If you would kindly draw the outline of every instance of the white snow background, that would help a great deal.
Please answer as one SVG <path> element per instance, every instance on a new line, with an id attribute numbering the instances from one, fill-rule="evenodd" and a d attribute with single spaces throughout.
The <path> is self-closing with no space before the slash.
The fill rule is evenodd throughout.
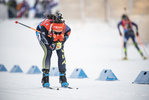
<path id="1" fill-rule="evenodd" d="M 139 84 L 132 84 L 141 71 L 149 71 L 149 60 L 143 60 L 138 52 L 134 46 L 130 44 L 128 46 L 128 61 L 121 60 L 122 56 L 121 41 L 116 25 L 118 23 L 114 23 L 111 25 L 99 20 L 86 21 L 74 20 L 66 20 L 66 24 L 67 24 L 71 27 L 72 31 L 69 38 L 66 42 L 64 47 L 66 59 L 67 67 L 67 75 L 70 86 L 79 88 L 78 90 L 74 89 L 73 90 L 67 89 L 54 90 L 44 89 L 41 84 L 42 74 L 38 74 L 32 75 L 26 73 L 32 65 L 37 65 L 41 71 L 42 67 L 42 61 L 44 53 L 40 45 L 39 44 L 34 31 L 18 24 L 15 24 L 16 19 L 0 21 L 0 63 L 5 65 L 8 71 L 8 72 L 0 72 L 0 100 L 149 100 L 149 85 Z M 100 74 L 103 69 L 111 69 L 116 76 L 120 81 L 100 81 L 96 80 Z M 73 79 L 69 78 L 69 77 L 75 68 L 81 68 L 84 70 L 88 77 L 87 79 Z M 42 19 L 19 19 L 18 21 L 35 28 Z M 50 76 L 50 81 L 51 87 L 60 87 L 59 81 L 59 77 Z M 11 69 L 14 65 L 19 65 L 24 73 L 11 73 L 9 72 Z M 52 61 L 51 67 L 57 67 L 57 56 L 55 50 L 53 53 L 51 63 Z M 149 48 L 148 45 L 145 45 L 146 51 L 149 52 Z M 139 44 L 139 47 L 143 50 L 143 49 Z"/>

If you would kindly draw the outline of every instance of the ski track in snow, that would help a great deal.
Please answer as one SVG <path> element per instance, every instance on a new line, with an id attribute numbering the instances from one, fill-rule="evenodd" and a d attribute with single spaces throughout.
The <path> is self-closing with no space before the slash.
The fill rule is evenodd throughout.
<path id="1" fill-rule="evenodd" d="M 141 71 L 149 71 L 149 60 L 143 60 L 133 45 L 128 44 L 128 61 L 121 61 L 122 53 L 120 39 L 116 25 L 111 25 L 107 24 L 102 21 L 84 21 L 66 20 L 66 23 L 70 26 L 72 30 L 71 34 L 69 38 L 65 44 L 65 53 L 67 64 L 67 74 L 69 85 L 75 88 L 80 88 L 78 89 L 66 89 L 54 90 L 42 88 L 41 83 L 42 74 L 30 75 L 26 73 L 32 65 L 37 65 L 41 71 L 42 65 L 43 51 L 39 44 L 34 31 L 29 29 L 25 27 L 14 23 L 15 19 L 0 21 L 0 50 L 1 48 L 0 57 L 0 63 L 5 65 L 5 66 L 9 72 L 0 72 L 0 100 L 42 100 L 46 99 L 55 100 L 92 100 L 90 99 L 99 100 L 149 100 L 149 85 L 139 84 L 132 84 Z M 111 69 L 116 76 L 120 81 L 100 81 L 96 80 L 100 74 L 103 69 Z M 85 72 L 89 78 L 85 79 L 73 79 L 69 78 L 69 77 L 75 68 L 82 68 Z M 34 28 L 35 28 L 42 19 L 20 19 L 17 20 Z M 55 77 L 51 76 L 50 81 L 51 87 L 60 87 L 59 81 L 59 77 Z M 10 73 L 9 70 L 16 64 L 20 66 L 24 73 Z M 51 63 L 52 62 L 51 66 L 57 66 L 57 56 L 54 51 L 52 57 Z M 149 52 L 149 45 L 145 45 L 147 52 Z M 139 45 L 139 46 L 143 52 L 143 48 Z"/>

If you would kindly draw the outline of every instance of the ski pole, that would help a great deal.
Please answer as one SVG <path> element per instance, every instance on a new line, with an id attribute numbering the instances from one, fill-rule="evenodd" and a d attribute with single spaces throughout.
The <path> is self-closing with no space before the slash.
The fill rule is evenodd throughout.
<path id="1" fill-rule="evenodd" d="M 121 47 L 123 50 L 123 36 L 121 36 Z"/>
<path id="2" fill-rule="evenodd" d="M 42 32 L 40 31 L 39 31 L 31 27 L 24 24 L 17 21 L 14 22 L 17 24 L 19 24 L 31 29 L 40 33 Z"/>
<path id="3" fill-rule="evenodd" d="M 147 52 L 146 51 L 146 50 L 139 36 L 137 36 L 138 39 L 145 52 L 147 56 L 148 57 L 149 57 Z"/>
<path id="4" fill-rule="evenodd" d="M 123 58 L 123 36 L 121 36 L 121 55 Z"/>

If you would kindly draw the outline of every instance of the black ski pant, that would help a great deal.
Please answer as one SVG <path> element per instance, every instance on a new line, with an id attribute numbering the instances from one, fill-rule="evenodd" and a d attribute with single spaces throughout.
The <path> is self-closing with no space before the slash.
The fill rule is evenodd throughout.
<path id="1" fill-rule="evenodd" d="M 126 32 L 124 36 L 124 48 L 125 56 L 127 56 L 127 46 L 126 45 L 129 38 L 131 38 L 134 44 L 134 45 L 141 55 L 143 55 L 141 50 L 140 50 L 136 41 L 136 40 L 135 36 L 134 31 L 131 30 L 131 31 Z"/>
<path id="2" fill-rule="evenodd" d="M 41 46 L 42 47 L 44 51 L 44 55 L 42 63 L 42 69 L 45 70 L 45 69 L 50 70 L 51 63 L 51 59 L 52 53 L 53 51 L 46 46 L 42 41 L 39 41 Z M 64 53 L 64 49 L 62 48 L 64 48 L 64 44 L 61 45 L 63 45 L 61 49 L 57 50 L 56 51 L 58 58 L 58 65 L 59 71 L 66 71 L 66 62 Z"/>

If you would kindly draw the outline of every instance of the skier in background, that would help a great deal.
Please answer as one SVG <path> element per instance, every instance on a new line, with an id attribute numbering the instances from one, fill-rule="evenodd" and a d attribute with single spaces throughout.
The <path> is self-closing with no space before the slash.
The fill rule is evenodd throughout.
<path id="1" fill-rule="evenodd" d="M 68 27 L 65 23 L 63 19 L 62 21 L 62 14 L 58 13 L 57 15 L 53 15 L 53 14 L 46 15 L 47 17 L 48 18 L 41 22 L 40 22 L 38 26 L 37 25 L 37 30 L 41 31 L 41 33 L 36 32 L 36 34 L 40 44 L 44 51 L 44 55 L 42 68 L 43 74 L 42 83 L 43 87 L 50 87 L 49 79 L 49 75 L 51 60 L 52 53 L 55 49 L 58 57 L 58 66 L 60 74 L 60 82 L 62 87 L 68 87 L 69 84 L 67 83 L 66 72 L 66 62 L 64 52 L 64 44 L 66 40 L 67 40 L 69 36 L 71 31 L 70 27 Z"/>
<path id="2" fill-rule="evenodd" d="M 132 27 L 135 26 L 136 28 L 136 35 L 139 36 L 138 29 L 138 27 L 134 22 L 130 21 L 129 17 L 125 14 L 123 16 L 122 14 L 122 19 L 118 24 L 118 28 L 120 36 L 122 36 L 122 34 L 120 30 L 120 26 L 121 24 L 124 30 L 124 49 L 125 57 L 122 59 L 127 60 L 128 59 L 127 56 L 127 50 L 126 45 L 129 38 L 132 38 L 134 45 L 139 52 L 143 58 L 143 59 L 147 59 L 146 58 L 143 54 L 141 50 L 139 48 L 137 44 L 134 32 Z"/>
<path id="3" fill-rule="evenodd" d="M 22 0 L 24 1 L 18 5 L 18 13 L 17 18 L 25 17 L 28 18 L 29 7 L 30 9 L 28 2 L 26 0 Z"/>

